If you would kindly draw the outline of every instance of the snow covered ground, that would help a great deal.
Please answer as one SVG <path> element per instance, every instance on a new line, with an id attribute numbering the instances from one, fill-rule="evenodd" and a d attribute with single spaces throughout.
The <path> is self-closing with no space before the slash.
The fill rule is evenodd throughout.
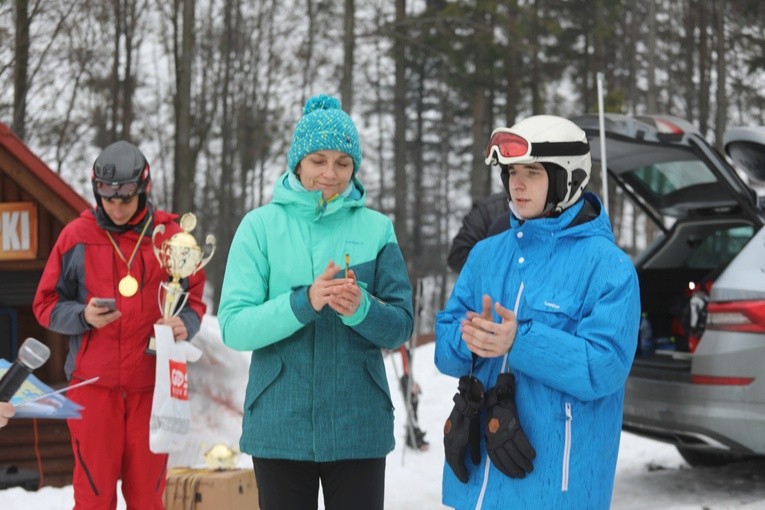
<path id="1" fill-rule="evenodd" d="M 765 509 L 765 463 L 751 463 L 722 468 L 691 469 L 671 446 L 623 433 L 619 457 L 612 508 L 620 510 L 656 509 L 677 510 Z M 439 373 L 433 363 L 433 343 L 418 347 L 413 358 L 414 376 L 422 390 L 419 413 L 421 427 L 426 431 L 431 447 L 426 453 L 404 448 L 403 439 L 405 418 L 403 400 L 395 382 L 396 367 L 400 372 L 400 356 L 391 354 L 386 359 L 396 413 L 397 448 L 387 458 L 386 508 L 393 510 L 435 510 L 447 508 L 440 504 L 440 487 L 443 462 L 442 435 L 443 422 L 451 409 L 451 399 L 456 387 L 456 381 Z M 193 342 L 205 351 L 205 356 L 189 370 L 194 418 L 193 429 L 183 453 L 171 456 L 170 464 L 174 466 L 203 466 L 202 454 L 213 444 L 221 442 L 236 447 L 240 430 L 242 400 L 247 377 L 248 355 L 232 351 L 222 346 L 216 318 L 208 316 L 203 322 L 203 329 Z M 56 489 L 47 487 L 35 492 L 28 492 L 18 488 L 0 491 L 0 510 L 56 510 L 73 508 L 72 487 Z M 243 468 L 251 468 L 249 456 L 240 455 L 237 462 Z M 120 498 L 118 508 L 125 509 L 124 501 Z"/>

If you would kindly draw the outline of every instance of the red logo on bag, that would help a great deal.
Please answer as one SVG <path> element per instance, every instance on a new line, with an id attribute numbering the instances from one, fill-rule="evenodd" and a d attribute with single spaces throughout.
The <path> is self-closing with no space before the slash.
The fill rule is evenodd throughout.
<path id="1" fill-rule="evenodd" d="M 187 366 L 185 363 L 169 360 L 170 376 L 170 396 L 179 400 L 188 400 L 188 387 L 187 383 L 188 379 L 187 372 Z"/>

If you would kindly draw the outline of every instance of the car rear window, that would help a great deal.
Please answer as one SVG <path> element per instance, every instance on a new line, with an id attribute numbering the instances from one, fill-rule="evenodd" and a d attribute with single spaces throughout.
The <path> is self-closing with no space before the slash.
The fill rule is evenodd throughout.
<path id="1" fill-rule="evenodd" d="M 751 226 L 739 226 L 730 228 L 717 230 L 699 241 L 691 252 L 687 262 L 687 267 L 697 269 L 712 269 L 727 264 L 739 253 L 754 234 L 754 228 Z"/>
<path id="2" fill-rule="evenodd" d="M 717 181 L 714 175 L 702 161 L 696 160 L 674 161 L 657 163 L 639 167 L 627 173 L 630 178 L 639 182 L 655 196 L 663 197 L 677 192 L 684 189 L 699 185 L 713 183 Z"/>

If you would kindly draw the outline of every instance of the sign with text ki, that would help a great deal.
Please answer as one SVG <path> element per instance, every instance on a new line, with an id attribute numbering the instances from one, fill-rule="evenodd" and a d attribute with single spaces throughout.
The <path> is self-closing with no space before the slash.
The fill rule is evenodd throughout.
<path id="1" fill-rule="evenodd" d="M 0 261 L 36 259 L 37 254 L 37 225 L 38 221 L 36 205 L 32 202 L 6 202 L 0 204 Z"/>

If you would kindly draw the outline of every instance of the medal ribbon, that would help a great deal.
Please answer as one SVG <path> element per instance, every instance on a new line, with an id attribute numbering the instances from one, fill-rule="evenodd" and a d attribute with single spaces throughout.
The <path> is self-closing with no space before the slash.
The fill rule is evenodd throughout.
<path id="1" fill-rule="evenodd" d="M 126 260 L 124 256 L 119 247 L 111 235 L 110 231 L 105 231 L 108 237 L 120 258 L 126 264 L 127 268 L 127 276 L 130 276 L 130 269 L 136 254 L 143 238 L 146 232 L 151 219 L 150 217 L 147 217 L 143 228 L 141 232 L 137 242 L 134 248 L 129 260 Z"/>

